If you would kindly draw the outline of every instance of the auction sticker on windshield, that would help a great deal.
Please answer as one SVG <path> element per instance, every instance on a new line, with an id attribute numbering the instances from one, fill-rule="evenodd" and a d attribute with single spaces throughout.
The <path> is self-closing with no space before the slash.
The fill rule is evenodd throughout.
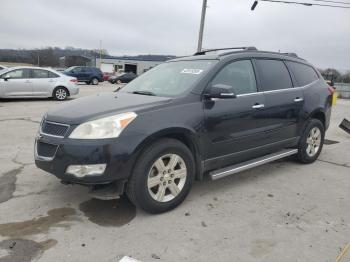
<path id="1" fill-rule="evenodd" d="M 181 72 L 181 73 L 186 74 L 195 74 L 197 75 L 203 72 L 203 70 L 201 69 L 183 69 Z"/>

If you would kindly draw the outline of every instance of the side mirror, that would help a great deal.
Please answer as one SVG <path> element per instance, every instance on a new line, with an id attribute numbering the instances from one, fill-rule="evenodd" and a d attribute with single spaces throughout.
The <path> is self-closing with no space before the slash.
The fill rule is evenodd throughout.
<path id="1" fill-rule="evenodd" d="M 236 95 L 234 91 L 235 91 L 233 87 L 228 85 L 220 84 L 216 84 L 211 86 L 208 93 L 206 94 L 205 95 L 206 98 L 218 98 L 223 99 L 236 98 Z"/>
<path id="2" fill-rule="evenodd" d="M 6 81 L 7 81 L 11 78 L 10 75 L 5 75 L 3 79 Z"/>

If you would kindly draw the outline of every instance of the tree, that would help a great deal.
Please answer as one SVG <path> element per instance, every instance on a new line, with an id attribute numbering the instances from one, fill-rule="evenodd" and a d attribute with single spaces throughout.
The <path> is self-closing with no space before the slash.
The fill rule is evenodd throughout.
<path id="1" fill-rule="evenodd" d="M 323 77 L 327 80 L 330 80 L 336 82 L 340 82 L 342 80 L 342 76 L 340 72 L 335 69 L 331 68 L 329 68 L 327 69 L 322 71 L 321 73 Z"/>
<path id="2" fill-rule="evenodd" d="M 346 72 L 346 73 L 342 75 L 342 82 L 345 83 L 350 83 L 350 71 Z"/>

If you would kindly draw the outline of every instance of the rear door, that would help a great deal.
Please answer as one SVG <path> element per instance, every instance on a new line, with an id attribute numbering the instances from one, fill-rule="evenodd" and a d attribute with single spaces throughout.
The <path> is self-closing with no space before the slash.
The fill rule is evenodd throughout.
<path id="1" fill-rule="evenodd" d="M 53 88 L 55 87 L 57 80 L 59 76 L 47 70 L 43 69 L 31 69 L 31 74 L 33 86 L 33 93 L 35 96 L 39 96 L 48 97 L 52 95 Z"/>
<path id="2" fill-rule="evenodd" d="M 16 69 L 8 72 L 2 75 L 2 77 L 0 80 L 0 87 L 2 90 L 2 95 L 6 97 L 28 97 L 33 96 L 33 89 L 32 82 L 30 78 L 30 69 L 23 68 L 25 69 Z M 10 77 L 6 80 L 4 78 L 6 77 Z"/>
<path id="3" fill-rule="evenodd" d="M 285 142 L 287 143 L 298 135 L 298 124 L 301 119 L 301 115 L 304 101 L 303 98 L 303 91 L 299 88 L 294 88 L 293 85 L 291 75 L 284 61 L 276 59 L 256 59 L 255 62 L 259 76 L 259 91 L 264 93 L 265 99 L 265 105 L 264 112 L 266 123 L 266 143 Z"/>

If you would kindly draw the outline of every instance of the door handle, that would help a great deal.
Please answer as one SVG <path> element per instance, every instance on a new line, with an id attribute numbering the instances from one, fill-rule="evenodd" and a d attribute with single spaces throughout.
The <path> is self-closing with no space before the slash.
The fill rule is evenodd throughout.
<path id="1" fill-rule="evenodd" d="M 255 104 L 251 107 L 254 109 L 257 109 L 264 108 L 264 104 Z"/>
<path id="2" fill-rule="evenodd" d="M 303 98 L 298 97 L 294 99 L 294 102 L 299 102 L 303 101 Z"/>
<path id="3" fill-rule="evenodd" d="M 55 81 L 51 79 L 47 82 L 53 82 Z"/>
<path id="4" fill-rule="evenodd" d="M 31 83 L 31 81 L 27 80 L 26 79 L 25 83 Z"/>

